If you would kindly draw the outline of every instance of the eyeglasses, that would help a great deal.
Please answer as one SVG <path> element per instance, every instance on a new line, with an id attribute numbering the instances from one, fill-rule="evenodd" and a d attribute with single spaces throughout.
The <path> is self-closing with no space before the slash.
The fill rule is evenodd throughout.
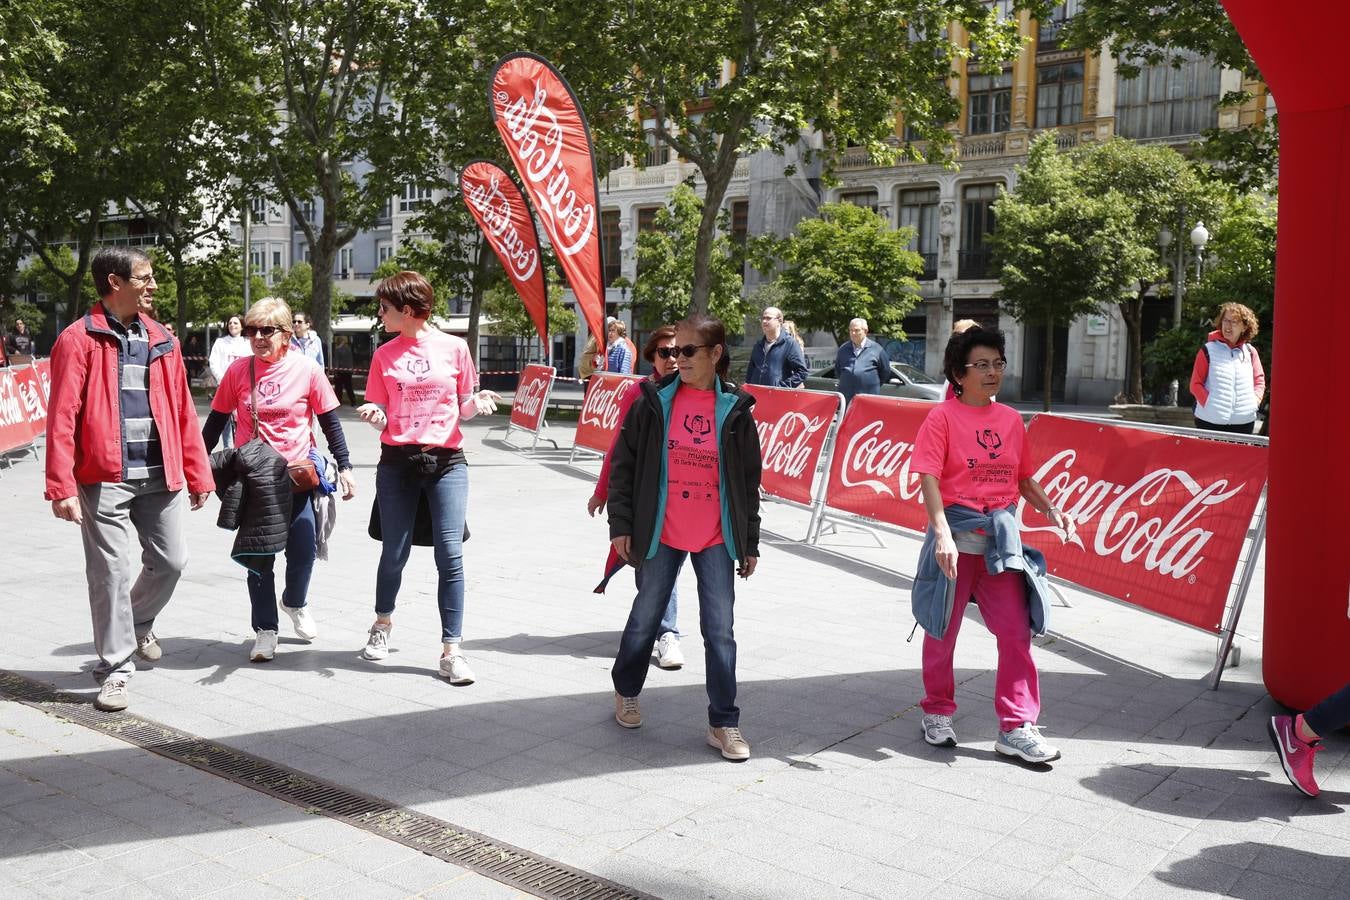
<path id="1" fill-rule="evenodd" d="M 153 284 L 157 283 L 156 280 L 155 275 L 152 273 L 145 275 L 132 275 L 127 278 L 128 281 L 144 285 Z"/>
<path id="2" fill-rule="evenodd" d="M 762 315 L 760 318 L 761 321 L 776 321 L 782 318 L 779 316 Z"/>
<path id="3" fill-rule="evenodd" d="M 287 330 L 283 327 L 270 325 L 262 326 L 245 325 L 242 330 L 243 336 L 251 339 L 258 335 L 268 340 L 278 332 L 285 333 Z"/>
<path id="4" fill-rule="evenodd" d="M 717 345 L 707 344 L 702 345 L 688 344 L 683 346 L 667 347 L 660 347 L 656 349 L 656 353 L 663 359 L 678 358 L 682 355 L 691 358 L 696 354 L 699 349 L 712 347 Z"/>
<path id="5" fill-rule="evenodd" d="M 306 320 L 302 318 L 293 318 L 293 324 L 301 325 L 306 324 Z"/>
<path id="6" fill-rule="evenodd" d="M 973 363 L 967 363 L 964 368 L 973 369 L 983 374 L 992 370 L 1002 373 L 1006 368 L 1008 362 L 1004 359 L 1000 359 L 992 362 L 988 360 L 983 360 Z"/>

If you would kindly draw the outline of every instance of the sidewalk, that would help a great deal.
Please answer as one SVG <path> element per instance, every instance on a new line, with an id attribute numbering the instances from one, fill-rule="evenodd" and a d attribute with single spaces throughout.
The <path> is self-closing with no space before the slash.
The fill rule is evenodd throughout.
<path id="1" fill-rule="evenodd" d="M 702 743 L 706 704 L 692 573 L 682 573 L 680 619 L 688 665 L 676 673 L 652 669 L 643 695 L 644 727 L 631 732 L 614 725 L 608 672 L 631 597 L 631 579 L 620 573 L 605 596 L 593 594 L 608 540 L 604 523 L 583 513 L 594 475 L 566 468 L 566 450 L 525 457 L 486 431 L 506 419 L 469 422 L 470 494 L 465 647 L 479 682 L 457 689 L 434 676 L 439 639 L 430 551 L 415 550 L 404 579 L 389 660 L 372 664 L 358 658 L 370 620 L 378 545 L 365 536 L 377 450 L 375 433 L 344 412 L 361 494 L 341 509 L 331 562 L 317 564 L 310 597 L 321 636 L 306 646 L 286 633 L 273 664 L 251 665 L 244 573 L 226 556 L 233 536 L 215 527 L 216 502 L 190 517 L 192 561 L 175 597 L 156 627 L 166 655 L 135 675 L 131 712 L 408 807 L 660 897 L 1011 897 L 1350 896 L 1350 742 L 1337 736 L 1317 760 L 1324 795 L 1307 800 L 1286 782 L 1264 731 L 1274 706 L 1260 685 L 1261 573 L 1243 619 L 1243 662 L 1211 693 L 1212 637 L 1086 595 L 1053 612 L 1053 633 L 1037 641 L 1046 733 L 1065 758 L 1039 770 L 994 755 L 993 640 L 976 621 L 966 623 L 958 652 L 958 749 L 931 749 L 919 737 L 919 638 L 909 644 L 908 581 L 918 547 L 911 539 L 845 530 L 804 547 L 805 513 L 769 503 L 759 571 L 738 586 L 739 704 L 753 759 L 729 764 Z M 506 888 L 433 859 L 416 857 L 438 881 L 398 881 L 378 875 L 404 848 L 334 822 L 12 703 L 0 704 L 0 883 L 11 896 L 69 895 L 104 888 L 127 896 L 277 893 L 415 894 L 430 890 L 469 897 Z M 78 530 L 53 518 L 41 496 L 41 469 L 28 458 L 0 478 L 7 612 L 24 630 L 0 646 L 0 668 L 92 697 L 90 629 Z M 158 875 L 179 859 L 210 868 L 249 846 L 277 847 L 290 875 L 259 871 L 193 888 Z M 557 422 L 549 436 L 570 447 L 570 427 Z M 83 823 L 80 835 L 58 833 L 67 821 Z"/>

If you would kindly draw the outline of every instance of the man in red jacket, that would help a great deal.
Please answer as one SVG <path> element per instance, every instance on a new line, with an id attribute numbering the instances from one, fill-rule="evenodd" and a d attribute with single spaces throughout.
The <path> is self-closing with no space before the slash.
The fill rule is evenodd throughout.
<path id="1" fill-rule="evenodd" d="M 103 710 L 121 710 L 127 707 L 127 682 L 135 670 L 134 655 L 153 661 L 163 653 L 152 631 L 155 618 L 170 598 L 186 562 L 185 508 L 200 509 L 214 486 L 180 351 L 162 325 L 140 312 L 140 304 L 157 289 L 150 258 L 137 249 L 116 247 L 99 250 L 90 267 L 101 302 L 62 332 L 52 350 L 45 495 L 57 517 L 82 526 L 95 649 L 100 659 L 93 672 L 101 687 L 94 705 Z M 142 568 L 133 583 L 131 567 L 133 529 L 140 543 Z"/>

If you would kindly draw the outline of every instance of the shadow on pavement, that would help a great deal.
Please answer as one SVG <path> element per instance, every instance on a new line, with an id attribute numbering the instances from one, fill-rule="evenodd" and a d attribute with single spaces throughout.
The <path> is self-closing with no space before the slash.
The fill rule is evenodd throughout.
<path id="1" fill-rule="evenodd" d="M 1343 898 L 1350 883 L 1350 858 L 1256 842 L 1243 842 L 1209 848 L 1197 856 L 1173 862 L 1167 868 L 1154 873 L 1153 877 L 1171 886 L 1249 900 L 1266 900 L 1279 897 L 1320 898 Z"/>

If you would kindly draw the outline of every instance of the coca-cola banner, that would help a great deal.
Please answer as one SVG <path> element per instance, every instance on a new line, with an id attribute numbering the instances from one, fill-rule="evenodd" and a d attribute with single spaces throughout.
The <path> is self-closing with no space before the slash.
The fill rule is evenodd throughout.
<path id="1" fill-rule="evenodd" d="M 838 394 L 750 385 L 743 388 L 756 398 L 753 413 L 758 431 L 763 460 L 761 486 L 767 494 L 802 504 L 810 504 L 814 497 L 812 489 L 815 475 L 825 448 L 831 425 L 843 400 Z"/>
<path id="2" fill-rule="evenodd" d="M 36 362 L 34 366 L 38 374 L 42 389 L 42 394 L 44 403 L 49 399 L 51 382 L 50 359 L 43 359 Z"/>
<path id="3" fill-rule="evenodd" d="M 28 414 L 15 370 L 4 369 L 0 371 L 0 452 L 5 452 L 31 443 L 37 435 L 41 433 L 42 427 L 35 428 Z"/>
<path id="4" fill-rule="evenodd" d="M 518 187 L 508 174 L 494 163 L 477 159 L 464 167 L 460 174 L 460 188 L 466 204 L 508 275 L 534 324 L 541 341 L 548 347 L 547 298 L 544 270 L 541 264 L 537 232 L 525 200 Z"/>
<path id="5" fill-rule="evenodd" d="M 20 402 L 34 436 L 45 433 L 47 425 L 47 402 L 42 383 L 40 370 L 34 365 L 12 369 Z"/>
<path id="6" fill-rule="evenodd" d="M 933 402 L 873 395 L 858 395 L 850 402 L 836 438 L 825 501 L 826 506 L 892 525 L 923 532 L 927 526 L 927 517 L 923 508 L 918 475 L 909 471 L 915 437 L 927 414 L 934 406 Z"/>
<path id="7" fill-rule="evenodd" d="M 1078 533 L 1073 544 L 1063 545 L 1043 517 L 1023 505 L 1019 512 L 1024 539 L 1044 552 L 1052 575 L 1190 625 L 1213 631 L 1220 630 L 1229 588 L 1268 472 L 1266 447 L 1206 440 L 1048 416 L 1036 416 L 1028 429 L 1028 451 L 1036 462 L 1036 478 L 1054 504 L 1076 523 Z"/>
<path id="8" fill-rule="evenodd" d="M 579 418 L 574 441 L 576 446 L 603 453 L 608 453 L 619 426 L 619 401 L 632 383 L 640 380 L 640 376 L 598 372 L 591 376 L 587 383 L 585 399 Z"/>
<path id="9" fill-rule="evenodd" d="M 570 86 L 547 61 L 531 53 L 519 52 L 506 55 L 494 67 L 489 86 L 489 105 L 493 119 L 578 302 L 591 335 L 601 344 L 605 343 L 603 272 L 597 208 L 598 186 L 588 123 Z"/>
<path id="10" fill-rule="evenodd" d="M 524 367 L 515 392 L 510 417 L 511 424 L 531 432 L 537 432 L 541 426 L 556 370 L 552 367 L 536 364 L 529 364 Z"/>

